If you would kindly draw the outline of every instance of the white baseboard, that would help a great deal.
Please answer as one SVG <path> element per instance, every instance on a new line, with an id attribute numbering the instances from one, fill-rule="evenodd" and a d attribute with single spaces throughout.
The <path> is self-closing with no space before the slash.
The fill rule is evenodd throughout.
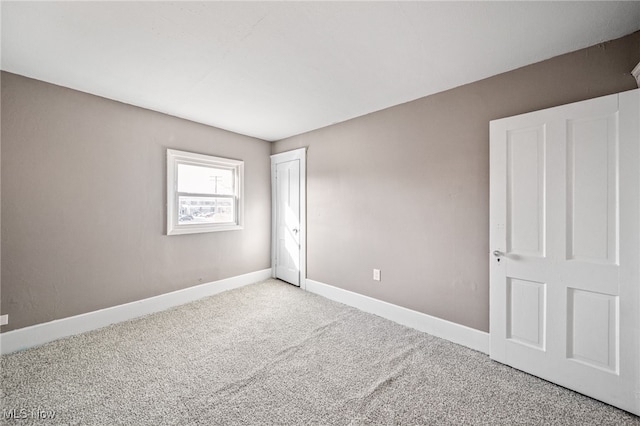
<path id="1" fill-rule="evenodd" d="M 106 326 L 164 310 L 209 296 L 271 278 L 272 269 L 263 270 L 195 286 L 133 302 L 115 306 L 91 312 L 10 331 L 0 334 L 0 354 L 6 354 L 41 345 L 62 338 L 101 328 Z"/>
<path id="2" fill-rule="evenodd" d="M 487 354 L 489 353 L 489 333 L 484 332 L 422 313 L 386 302 L 309 279 L 306 279 L 306 290 L 336 301 L 379 316 L 426 333 L 436 336 Z"/>

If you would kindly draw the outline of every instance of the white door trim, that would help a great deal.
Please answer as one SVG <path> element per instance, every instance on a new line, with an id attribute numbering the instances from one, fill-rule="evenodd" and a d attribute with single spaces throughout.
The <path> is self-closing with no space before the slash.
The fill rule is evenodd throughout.
<path id="1" fill-rule="evenodd" d="M 272 195 L 271 199 L 272 211 L 271 255 L 272 277 L 276 278 L 276 240 L 277 236 L 276 229 L 276 221 L 277 215 L 275 171 L 276 164 L 296 160 L 300 160 L 300 257 L 300 288 L 306 289 L 306 148 L 300 148 L 294 150 L 271 155 L 271 181 Z"/>

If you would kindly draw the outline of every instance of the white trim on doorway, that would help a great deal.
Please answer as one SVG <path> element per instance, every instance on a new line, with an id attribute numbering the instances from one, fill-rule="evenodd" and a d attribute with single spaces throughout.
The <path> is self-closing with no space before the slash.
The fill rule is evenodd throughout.
<path id="1" fill-rule="evenodd" d="M 277 216 L 276 207 L 276 193 L 275 170 L 276 164 L 289 161 L 300 160 L 300 235 L 299 239 L 300 247 L 300 277 L 299 281 L 301 289 L 306 289 L 306 151 L 306 147 L 271 155 L 271 176 L 272 198 L 272 224 L 271 253 L 272 277 L 276 278 L 276 220 Z"/>

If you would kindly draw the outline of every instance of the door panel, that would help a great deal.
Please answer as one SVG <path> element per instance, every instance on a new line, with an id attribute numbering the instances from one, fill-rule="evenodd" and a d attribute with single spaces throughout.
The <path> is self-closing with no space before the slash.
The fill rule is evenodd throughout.
<path id="1" fill-rule="evenodd" d="M 491 345 L 492 358 L 640 415 L 640 225 L 640 91 L 637 90 L 491 122 L 491 232 Z"/>
<path id="2" fill-rule="evenodd" d="M 511 253 L 519 253 L 543 258 L 545 253 L 544 210 L 544 163 L 545 153 L 544 130 L 541 126 L 528 129 L 509 131 L 507 135 L 508 168 L 507 185 L 507 216 L 508 223 L 507 238 L 508 246 L 507 250 Z"/>
<path id="3" fill-rule="evenodd" d="M 592 262 L 617 264 L 617 228 L 618 206 L 617 193 L 618 189 L 617 148 L 617 113 L 601 117 L 567 121 L 568 136 L 567 141 L 567 189 L 567 223 L 568 231 L 567 258 Z"/>
<path id="4" fill-rule="evenodd" d="M 272 204 L 272 250 L 272 276 L 306 289 L 306 147 L 271 155 Z"/>
<path id="5" fill-rule="evenodd" d="M 544 350 L 545 346 L 546 298 L 546 285 L 543 283 L 512 278 L 508 278 L 508 308 L 507 338 L 515 343 L 532 347 L 537 349 Z"/>
<path id="6" fill-rule="evenodd" d="M 568 345 L 567 358 L 584 363 L 590 366 L 603 369 L 612 372 L 617 372 L 618 344 L 617 340 L 618 320 L 617 303 L 618 297 L 599 293 L 569 288 L 568 309 Z"/>
<path id="7" fill-rule="evenodd" d="M 293 160 L 276 164 L 276 199 L 277 207 L 276 211 L 277 235 L 276 248 L 277 252 L 276 263 L 276 277 L 295 285 L 299 286 L 300 262 L 300 160 Z"/>

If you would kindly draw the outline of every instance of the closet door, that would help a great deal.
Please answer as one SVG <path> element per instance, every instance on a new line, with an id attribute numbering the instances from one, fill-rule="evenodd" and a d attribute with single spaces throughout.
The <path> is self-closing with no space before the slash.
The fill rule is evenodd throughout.
<path id="1" fill-rule="evenodd" d="M 493 359 L 640 415 L 640 272 L 640 131 L 640 89 L 491 122 L 491 214 L 490 219 L 491 305 L 490 354 Z"/>

